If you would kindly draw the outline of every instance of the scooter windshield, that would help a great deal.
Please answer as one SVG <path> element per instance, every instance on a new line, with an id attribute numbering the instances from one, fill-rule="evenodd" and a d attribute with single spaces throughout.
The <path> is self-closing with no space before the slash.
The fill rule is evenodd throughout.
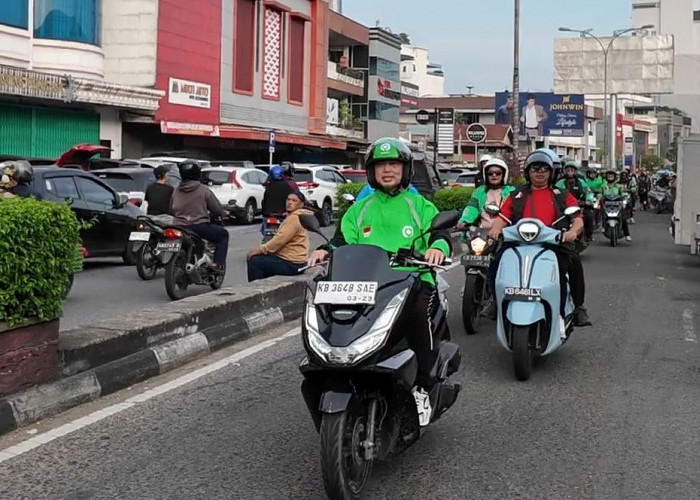
<path id="1" fill-rule="evenodd" d="M 389 264 L 389 253 L 380 247 L 369 245 L 345 245 L 333 251 L 330 272 L 330 276 L 333 281 L 376 281 L 380 286 L 385 283 L 404 279 L 411 273 L 393 270 Z"/>

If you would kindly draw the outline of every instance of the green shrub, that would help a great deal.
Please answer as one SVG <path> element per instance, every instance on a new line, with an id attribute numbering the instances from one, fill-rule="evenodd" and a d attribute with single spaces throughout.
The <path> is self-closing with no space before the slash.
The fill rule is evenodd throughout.
<path id="1" fill-rule="evenodd" d="M 347 183 L 339 186 L 337 190 L 336 201 L 338 209 L 338 221 L 340 221 L 345 213 L 348 209 L 350 205 L 346 201 L 342 199 L 342 195 L 347 193 L 352 194 L 355 198 L 366 184 L 364 183 Z"/>
<path id="2" fill-rule="evenodd" d="M 469 187 L 460 187 L 458 188 L 447 188 L 437 191 L 433 196 L 431 201 L 435 204 L 439 211 L 443 211 L 456 210 L 461 211 L 466 207 L 475 188 Z"/>
<path id="3" fill-rule="evenodd" d="M 527 184 L 527 180 L 523 177 L 518 177 L 520 178 L 515 179 L 511 184 L 517 187 L 523 186 Z"/>
<path id="4" fill-rule="evenodd" d="M 79 230 L 81 226 L 68 205 L 15 197 L 0 200 L 0 305 L 0 322 L 7 322 L 11 326 L 35 319 L 46 321 L 59 317 L 62 307 L 62 299 L 67 287 L 69 276 L 81 262 Z"/>

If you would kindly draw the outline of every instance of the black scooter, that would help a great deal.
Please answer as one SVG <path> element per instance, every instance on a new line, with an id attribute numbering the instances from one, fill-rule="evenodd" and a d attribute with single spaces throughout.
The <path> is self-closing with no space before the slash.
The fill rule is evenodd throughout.
<path id="1" fill-rule="evenodd" d="M 435 266 L 431 266 L 411 249 L 402 249 L 393 255 L 378 247 L 366 245 L 345 245 L 333 252 L 326 271 L 315 278 L 307 290 L 302 323 L 302 337 L 307 356 L 299 365 L 303 376 L 302 393 L 320 437 L 321 468 L 326 494 L 333 499 L 358 499 L 369 477 L 373 462 L 403 450 L 418 440 L 421 434 L 415 400 L 412 394 L 417 372 L 417 358 L 406 341 L 404 312 L 415 308 L 421 273 L 434 272 Z M 461 386 L 448 380 L 459 368 L 461 357 L 459 346 L 451 342 L 445 311 L 440 303 L 433 317 L 434 341 L 440 343 L 438 358 L 432 371 L 436 382 L 429 396 L 433 411 L 431 422 L 436 421 L 455 401 Z M 456 224 L 460 214 L 455 211 L 438 214 L 433 222 L 431 231 L 448 229 Z M 322 235 L 316 216 L 300 216 L 301 225 L 308 230 Z M 402 271 L 394 268 L 403 266 L 416 267 L 419 271 Z"/>

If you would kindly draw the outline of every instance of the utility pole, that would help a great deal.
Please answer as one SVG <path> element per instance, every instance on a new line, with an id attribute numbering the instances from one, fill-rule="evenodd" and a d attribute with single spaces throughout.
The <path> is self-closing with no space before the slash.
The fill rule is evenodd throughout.
<path id="1" fill-rule="evenodd" d="M 513 114 L 512 112 L 513 121 L 512 125 L 513 129 L 513 152 L 516 162 L 519 166 L 519 137 L 520 123 L 519 110 L 520 106 L 519 101 L 519 36 L 520 14 L 520 0 L 514 0 L 514 48 L 513 71 L 512 93 L 513 99 Z"/>

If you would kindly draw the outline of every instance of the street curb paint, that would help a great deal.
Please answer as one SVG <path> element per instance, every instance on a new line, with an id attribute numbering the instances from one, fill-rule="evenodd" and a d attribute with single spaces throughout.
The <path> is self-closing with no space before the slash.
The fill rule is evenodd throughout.
<path id="1" fill-rule="evenodd" d="M 181 320 L 172 314 L 182 302 L 168 304 L 173 308 L 164 312 L 164 324 L 179 324 L 175 330 L 167 330 L 164 325 L 152 324 L 157 338 L 165 341 L 152 346 L 155 339 L 130 333 L 129 337 L 144 347 L 140 350 L 91 368 L 82 360 L 72 357 L 73 369 L 78 365 L 87 369 L 54 382 L 0 399 L 0 435 L 126 388 L 155 376 L 166 373 L 182 365 L 239 341 L 261 334 L 269 328 L 300 318 L 305 294 L 301 290 L 313 276 L 306 276 L 280 282 L 271 279 L 257 286 L 248 287 L 248 293 L 230 292 L 212 292 L 198 296 L 202 305 L 198 311 L 190 313 L 180 310 Z M 458 235 L 452 235 L 453 257 L 462 252 Z M 100 353 L 106 348 L 93 341 L 87 348 L 91 354 Z M 124 349 L 124 338 L 120 338 L 119 348 Z M 243 300 L 226 300 L 227 295 Z M 292 286 L 279 286 L 281 282 Z M 103 333 L 104 327 L 96 327 Z"/>

